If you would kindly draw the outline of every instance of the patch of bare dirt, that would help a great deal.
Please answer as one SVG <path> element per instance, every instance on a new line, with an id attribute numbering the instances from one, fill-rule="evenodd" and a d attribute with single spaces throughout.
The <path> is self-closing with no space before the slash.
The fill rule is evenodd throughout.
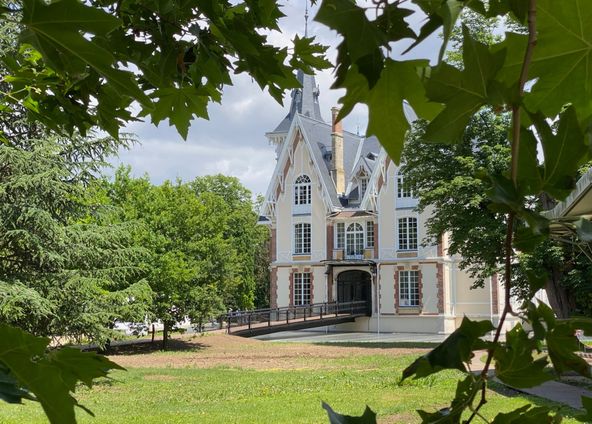
<path id="1" fill-rule="evenodd" d="M 178 379 L 177 377 L 169 375 L 153 374 L 149 374 L 144 376 L 144 380 L 155 381 L 174 381 Z"/>
<path id="2" fill-rule="evenodd" d="M 171 343 L 171 350 L 165 352 L 159 351 L 148 352 L 146 346 L 142 347 L 139 353 L 128 351 L 115 355 L 110 355 L 109 358 L 124 367 L 158 368 L 162 367 L 183 368 L 187 367 L 198 368 L 209 368 L 222 366 L 252 369 L 312 369 L 330 366 L 330 361 L 316 361 L 320 359 L 334 359 L 368 355 L 384 355 L 393 356 L 424 353 L 426 349 L 361 347 L 321 345 L 298 343 L 276 343 L 244 338 L 222 334 L 213 334 L 204 336 L 181 336 Z M 157 343 L 156 350 L 161 345 Z M 335 367 L 341 366 L 335 363 Z"/>

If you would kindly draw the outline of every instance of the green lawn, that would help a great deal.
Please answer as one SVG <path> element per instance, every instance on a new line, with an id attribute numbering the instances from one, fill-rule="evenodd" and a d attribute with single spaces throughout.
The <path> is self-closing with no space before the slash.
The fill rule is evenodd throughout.
<path id="1" fill-rule="evenodd" d="M 240 359 L 232 366 L 227 365 L 210 368 L 130 368 L 125 372 L 114 372 L 112 381 L 104 380 L 90 390 L 82 388 L 76 393 L 79 401 L 95 413 L 95 419 L 80 410 L 78 416 L 81 423 L 155 423 L 327 423 L 325 411 L 320 407 L 322 399 L 330 404 L 339 412 L 359 415 L 367 404 L 377 412 L 382 423 L 406 423 L 419 422 L 414 410 L 420 408 L 431 410 L 446 406 L 454 393 L 456 380 L 460 373 L 443 372 L 421 380 L 398 383 L 402 369 L 413 360 L 413 356 L 391 356 L 373 354 L 372 349 L 364 349 L 365 354 L 347 355 L 337 358 L 316 358 L 310 355 L 297 358 L 292 369 L 244 369 L 239 367 Z M 0 404 L 0 424 L 46 423 L 40 406 L 30 402 L 23 406 Z M 498 409 L 507 411 L 533 401 L 517 396 L 506 397 L 491 391 L 490 401 L 483 410 L 486 416 L 493 416 Z M 264 349 L 282 348 L 280 345 L 266 343 Z M 200 356 L 200 352 L 183 353 Z M 180 355 L 176 352 L 169 355 Z"/>

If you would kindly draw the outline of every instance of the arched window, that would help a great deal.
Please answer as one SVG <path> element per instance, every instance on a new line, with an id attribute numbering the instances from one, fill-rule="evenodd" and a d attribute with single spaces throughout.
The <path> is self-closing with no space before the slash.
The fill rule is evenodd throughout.
<path id="1" fill-rule="evenodd" d="M 364 231 L 362 226 L 358 223 L 352 223 L 347 227 L 346 234 L 346 256 L 354 256 L 363 255 L 364 251 Z"/>
<path id="2" fill-rule="evenodd" d="M 295 180 L 294 191 L 294 205 L 307 205 L 311 204 L 311 182 L 310 178 L 306 175 L 301 175 Z"/>
<path id="3" fill-rule="evenodd" d="M 418 246 L 417 218 L 413 217 L 406 217 L 398 219 L 398 250 L 417 250 Z"/>

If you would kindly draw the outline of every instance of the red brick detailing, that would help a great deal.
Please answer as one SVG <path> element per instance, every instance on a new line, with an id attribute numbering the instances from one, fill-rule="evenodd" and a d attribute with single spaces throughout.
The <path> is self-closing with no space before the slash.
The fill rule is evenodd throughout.
<path id="1" fill-rule="evenodd" d="M 333 251 L 334 231 L 334 227 L 332 224 L 328 224 L 326 230 L 326 259 L 329 260 L 333 259 Z"/>
<path id="2" fill-rule="evenodd" d="M 498 297 L 499 285 L 498 277 L 497 273 L 496 273 L 492 275 L 491 279 L 492 305 L 492 310 L 493 314 L 499 314 L 499 301 Z"/>
<path id="3" fill-rule="evenodd" d="M 288 160 L 285 165 L 283 172 L 284 181 L 286 180 L 289 170 L 291 166 L 290 161 Z"/>
<path id="4" fill-rule="evenodd" d="M 277 230 L 273 228 L 272 230 L 271 228 L 271 234 L 269 247 L 270 251 L 270 258 L 271 262 L 275 262 L 277 259 L 277 236 L 276 232 Z"/>
<path id="5" fill-rule="evenodd" d="M 374 225 L 374 258 L 377 259 L 378 259 L 379 252 L 378 239 L 379 229 L 378 222 L 375 222 Z"/>
<path id="6" fill-rule="evenodd" d="M 290 273 L 289 280 L 289 306 L 294 306 L 294 273 L 298 272 L 298 268 L 292 268 L 292 272 Z"/>
<path id="7" fill-rule="evenodd" d="M 377 192 L 381 192 L 380 191 L 384 183 L 384 180 L 382 175 L 380 175 L 377 184 Z"/>
<path id="8" fill-rule="evenodd" d="M 418 271 L 418 288 L 419 304 L 419 308 L 423 310 L 423 288 L 422 273 L 418 265 L 415 265 L 411 266 L 411 270 Z"/>
<path id="9" fill-rule="evenodd" d="M 327 277 L 328 286 L 327 289 L 327 296 L 328 302 L 332 302 L 334 300 L 333 297 L 333 267 L 329 267 L 329 273 Z"/>
<path id="10" fill-rule="evenodd" d="M 436 263 L 436 274 L 437 296 L 437 301 L 438 313 L 444 313 L 444 268 L 442 263 Z"/>
<path id="11" fill-rule="evenodd" d="M 342 122 L 337 120 L 337 116 L 339 112 L 340 109 L 336 107 L 331 108 L 332 116 L 332 133 L 342 134 L 343 133 Z"/>
<path id="12" fill-rule="evenodd" d="M 277 269 L 278 268 L 274 267 L 271 269 L 270 276 L 270 307 L 272 308 L 276 308 L 278 307 L 277 302 Z"/>
<path id="13" fill-rule="evenodd" d="M 397 266 L 395 271 L 394 274 L 394 293 L 395 311 L 398 315 L 399 311 L 399 271 L 400 271 L 404 270 L 405 266 Z"/>
<path id="14" fill-rule="evenodd" d="M 310 303 L 314 303 L 314 273 L 313 273 L 311 268 L 304 268 L 303 272 L 306 273 L 310 273 Z"/>
<path id="15" fill-rule="evenodd" d="M 443 242 L 443 234 L 441 234 L 438 236 L 437 243 L 437 255 L 438 257 L 442 257 L 444 255 Z"/>

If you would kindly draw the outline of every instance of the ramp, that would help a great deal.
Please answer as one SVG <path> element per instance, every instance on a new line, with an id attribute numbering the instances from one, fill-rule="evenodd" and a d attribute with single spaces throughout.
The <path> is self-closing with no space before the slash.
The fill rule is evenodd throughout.
<path id="1" fill-rule="evenodd" d="M 278 308 L 262 309 L 250 311 L 240 311 L 232 312 L 221 317 L 219 321 L 224 323 L 229 334 L 247 337 L 262 335 L 276 332 L 296 330 L 333 325 L 354 321 L 358 318 L 371 315 L 371 303 L 366 301 L 357 301 L 355 302 L 328 302 Z"/>

